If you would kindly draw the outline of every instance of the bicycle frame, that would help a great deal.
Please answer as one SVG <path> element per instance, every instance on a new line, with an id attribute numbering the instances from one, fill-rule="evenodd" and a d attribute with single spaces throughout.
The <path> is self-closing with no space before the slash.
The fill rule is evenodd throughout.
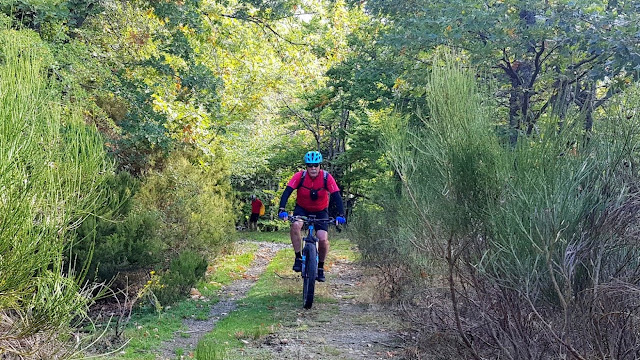
<path id="1" fill-rule="evenodd" d="M 303 307 L 306 309 L 310 309 L 313 303 L 318 267 L 318 261 L 319 261 L 317 245 L 318 239 L 315 235 L 315 224 L 322 222 L 329 222 L 333 219 L 316 219 L 315 216 L 297 216 L 290 219 L 293 222 L 302 220 L 307 226 L 307 235 L 303 238 L 302 259 L 302 267 L 301 276 L 303 280 Z"/>
<path id="2" fill-rule="evenodd" d="M 302 245 L 303 251 L 307 244 L 312 245 L 316 249 L 315 253 L 317 258 L 317 246 L 318 238 L 315 236 L 314 231 L 315 227 L 313 223 L 307 225 L 308 230 L 307 234 L 302 240 Z M 302 253 L 302 267 L 301 276 L 304 278 L 309 276 L 306 271 L 306 263 L 307 265 L 306 259 L 307 253 L 306 255 L 304 250 Z M 317 267 L 316 269 L 316 276 L 317 274 Z"/>

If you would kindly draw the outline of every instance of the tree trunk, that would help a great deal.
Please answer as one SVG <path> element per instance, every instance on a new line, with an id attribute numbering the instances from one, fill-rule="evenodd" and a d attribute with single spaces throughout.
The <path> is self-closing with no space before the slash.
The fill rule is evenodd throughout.
<path id="1" fill-rule="evenodd" d="M 571 94 L 568 88 L 569 84 L 567 79 L 562 79 L 559 84 L 557 88 L 557 94 L 551 99 L 552 107 L 552 114 L 558 118 L 558 126 L 560 132 L 563 129 L 567 111 L 570 102 Z"/>
<path id="2" fill-rule="evenodd" d="M 584 117 L 584 130 L 588 133 L 592 130 L 593 124 L 593 117 L 595 93 L 595 83 L 588 83 L 576 89 L 575 102 L 580 109 Z"/>
<path id="3" fill-rule="evenodd" d="M 509 105 L 509 142 L 511 146 L 515 146 L 517 142 L 520 129 L 520 114 L 519 97 L 519 93 L 518 86 L 512 83 L 512 88 L 510 92 Z"/>
<path id="4" fill-rule="evenodd" d="M 584 120 L 584 128 L 587 133 L 591 133 L 593 126 L 593 112 L 594 108 L 595 90 L 595 83 L 591 83 L 586 95 L 585 103 L 583 106 L 583 112 L 585 117 Z"/>

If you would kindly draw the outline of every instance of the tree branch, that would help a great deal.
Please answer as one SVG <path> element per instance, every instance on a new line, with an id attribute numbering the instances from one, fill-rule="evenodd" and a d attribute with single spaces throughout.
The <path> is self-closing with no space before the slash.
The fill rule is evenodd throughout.
<path id="1" fill-rule="evenodd" d="M 585 64 L 593 61 L 599 57 L 599 55 L 593 55 L 592 57 L 585 59 L 575 64 L 570 65 L 569 64 L 568 69 L 576 69 L 580 67 Z"/>
<path id="2" fill-rule="evenodd" d="M 541 69 L 541 65 L 544 60 L 543 58 L 542 62 L 540 59 L 545 50 L 545 45 L 544 40 L 541 45 L 540 50 L 536 52 L 534 63 L 534 72 L 532 75 L 528 85 L 528 88 L 533 88 L 534 83 Z"/>
<path id="3" fill-rule="evenodd" d="M 318 145 L 320 144 L 320 139 L 319 126 L 314 128 L 312 124 L 312 120 L 311 120 L 290 107 L 287 103 L 283 101 L 283 105 L 295 116 L 302 121 L 302 122 L 307 130 L 311 132 Z"/>
<path id="4" fill-rule="evenodd" d="M 309 43 L 298 43 L 288 39 L 280 34 L 270 25 L 263 19 L 257 17 L 249 16 L 239 16 L 234 14 L 228 15 L 230 14 L 221 14 L 221 16 L 238 20 L 246 21 L 250 22 L 267 29 L 279 38 L 283 40 L 292 45 L 301 46 L 309 46 Z"/>
<path id="5" fill-rule="evenodd" d="M 505 63 L 503 64 L 498 64 L 497 66 L 505 71 L 506 74 L 511 78 L 517 80 L 519 84 L 521 83 L 520 78 L 513 68 L 511 63 L 508 59 L 507 52 L 506 54 L 506 49 L 503 49 L 503 56 L 501 60 Z"/>

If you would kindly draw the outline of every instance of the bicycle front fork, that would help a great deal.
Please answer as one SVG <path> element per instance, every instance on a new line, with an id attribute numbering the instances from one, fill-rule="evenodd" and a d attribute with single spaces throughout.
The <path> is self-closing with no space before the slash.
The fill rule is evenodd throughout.
<path id="1" fill-rule="evenodd" d="M 306 259 L 307 257 L 306 253 L 303 247 L 302 256 L 302 266 L 301 273 L 302 277 L 306 277 Z M 316 250 L 316 263 L 318 263 L 319 259 L 318 253 Z"/>

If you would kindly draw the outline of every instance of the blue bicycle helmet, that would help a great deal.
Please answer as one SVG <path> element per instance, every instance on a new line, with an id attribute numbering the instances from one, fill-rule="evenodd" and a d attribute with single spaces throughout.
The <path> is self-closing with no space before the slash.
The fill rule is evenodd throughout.
<path id="1" fill-rule="evenodd" d="M 321 153 L 317 151 L 310 151 L 305 154 L 304 158 L 304 162 L 307 164 L 318 164 L 322 162 L 323 158 Z"/>

